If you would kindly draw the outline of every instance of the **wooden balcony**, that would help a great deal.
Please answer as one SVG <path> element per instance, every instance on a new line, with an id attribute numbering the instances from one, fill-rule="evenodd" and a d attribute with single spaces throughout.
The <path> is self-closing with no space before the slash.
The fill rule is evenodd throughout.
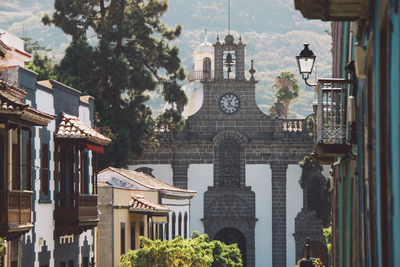
<path id="1" fill-rule="evenodd" d="M 348 92 L 350 84 L 350 80 L 338 79 L 319 79 L 316 89 L 317 93 L 317 104 L 315 118 L 316 120 L 314 130 L 314 157 L 321 163 L 333 163 L 336 157 L 343 157 L 349 154 L 351 150 L 351 137 L 349 132 L 348 109 Z"/>
<path id="2" fill-rule="evenodd" d="M 214 73 L 209 71 L 190 71 L 188 74 L 188 81 L 191 82 L 196 81 L 213 80 L 214 78 Z"/>
<path id="3" fill-rule="evenodd" d="M 68 234 L 80 234 L 84 231 L 91 229 L 97 226 L 99 220 L 97 202 L 97 195 L 66 194 L 58 193 L 56 196 L 55 223 L 57 236 Z"/>
<path id="4" fill-rule="evenodd" d="M 350 0 L 346 1 L 340 0 L 294 0 L 295 8 L 300 11 L 305 18 L 312 19 L 317 19 L 325 21 L 355 21 L 359 19 L 368 19 L 368 0 Z"/>
<path id="5" fill-rule="evenodd" d="M 8 191 L 4 192 L 0 192 L 0 195 L 3 196 L 1 200 L 0 208 L 0 236 L 2 236 L 9 240 L 16 238 L 25 233 L 29 231 L 33 226 L 31 219 L 32 199 L 33 191 Z"/>

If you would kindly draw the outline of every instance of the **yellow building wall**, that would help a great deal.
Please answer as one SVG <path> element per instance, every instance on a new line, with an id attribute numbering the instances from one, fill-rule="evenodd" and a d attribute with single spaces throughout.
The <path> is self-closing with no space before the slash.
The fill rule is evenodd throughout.
<path id="1" fill-rule="evenodd" d="M 129 212 L 129 208 L 128 205 L 131 199 L 131 193 L 143 195 L 150 200 L 158 204 L 158 192 L 154 191 L 136 191 L 121 189 L 114 188 L 114 246 L 114 266 L 118 267 L 120 262 L 121 252 L 121 223 L 125 223 L 125 254 L 130 250 L 132 246 L 131 241 L 131 227 L 133 222 L 135 222 L 135 240 L 136 244 L 135 247 L 139 248 L 140 222 L 144 222 L 144 236 L 147 237 L 148 230 L 147 219 L 147 215 Z"/>

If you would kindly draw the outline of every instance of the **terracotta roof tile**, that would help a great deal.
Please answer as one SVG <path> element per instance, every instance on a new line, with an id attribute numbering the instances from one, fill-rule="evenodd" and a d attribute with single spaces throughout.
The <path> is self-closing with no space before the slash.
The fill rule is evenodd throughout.
<path id="1" fill-rule="evenodd" d="M 94 143 L 102 145 L 108 145 L 112 140 L 108 138 L 99 133 L 95 130 L 78 119 L 77 117 L 65 114 L 66 113 L 61 113 L 61 120 L 59 125 L 56 131 L 56 138 L 84 139 Z"/>
<path id="2" fill-rule="evenodd" d="M 137 195 L 132 194 L 132 198 L 129 204 L 129 209 L 130 211 L 143 212 L 169 212 L 172 210 L 171 209 L 163 205 L 156 203 L 153 202 L 146 198 L 142 195 L 136 194 Z"/>
<path id="3" fill-rule="evenodd" d="M 114 171 L 133 181 L 142 185 L 150 189 L 157 190 L 163 190 L 175 192 L 180 192 L 185 193 L 194 194 L 197 192 L 196 191 L 184 189 L 172 186 L 157 179 L 149 175 L 142 172 L 138 172 L 136 171 L 116 168 L 112 167 L 108 167 L 108 168 L 100 172 L 102 172 L 108 170 Z"/>
<path id="4" fill-rule="evenodd" d="M 0 114 L 5 114 L 8 116 L 15 116 L 19 118 L 24 121 L 28 121 L 33 124 L 38 125 L 46 125 L 55 118 L 55 116 L 39 111 L 24 103 L 22 99 L 27 95 L 26 91 L 4 81 L 0 79 Z"/>

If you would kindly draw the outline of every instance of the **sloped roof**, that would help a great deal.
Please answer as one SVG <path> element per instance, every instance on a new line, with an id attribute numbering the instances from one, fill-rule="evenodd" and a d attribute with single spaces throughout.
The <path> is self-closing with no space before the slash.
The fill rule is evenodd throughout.
<path id="1" fill-rule="evenodd" d="M 121 169 L 112 167 L 108 167 L 107 169 L 102 170 L 99 174 L 109 170 L 117 173 L 132 181 L 145 187 L 152 190 L 158 190 L 165 193 L 171 192 L 180 193 L 184 193 L 190 195 L 195 195 L 196 191 L 179 188 L 168 184 L 161 181 L 149 175 L 144 173 L 131 170 Z"/>
<path id="2" fill-rule="evenodd" d="M 139 212 L 158 212 L 163 213 L 172 211 L 171 210 L 171 209 L 163 205 L 153 202 L 150 200 L 144 197 L 143 195 L 137 194 L 136 195 L 132 194 L 132 198 L 129 204 L 129 209 L 130 211 Z"/>
<path id="3" fill-rule="evenodd" d="M 27 104 L 26 104 L 21 100 L 28 94 L 22 89 L 18 88 L 14 85 L 12 85 L 0 79 L 0 115 L 5 115 L 8 117 L 12 117 L 17 118 L 23 121 L 26 121 L 35 125 L 39 125 L 44 126 L 48 124 L 52 120 L 56 117 L 55 116 L 42 112 L 33 108 Z"/>
<path id="4" fill-rule="evenodd" d="M 97 144 L 104 145 L 108 145 L 112 140 L 108 138 L 99 133 L 95 130 L 81 121 L 75 116 L 72 116 L 65 113 L 61 113 L 61 120 L 59 125 L 56 131 L 56 137 L 66 139 L 83 139 Z"/>

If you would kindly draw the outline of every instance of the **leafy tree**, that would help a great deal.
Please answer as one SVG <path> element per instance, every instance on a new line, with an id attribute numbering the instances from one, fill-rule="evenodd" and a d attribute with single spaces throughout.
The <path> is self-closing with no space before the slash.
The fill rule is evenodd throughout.
<path id="1" fill-rule="evenodd" d="M 288 71 L 283 71 L 279 75 L 275 77 L 273 88 L 277 90 L 276 97 L 278 103 L 283 103 L 285 107 L 284 116 L 285 120 L 287 118 L 289 107 L 290 102 L 297 97 L 298 97 L 299 93 L 299 89 L 298 82 L 294 74 Z"/>
<path id="2" fill-rule="evenodd" d="M 219 241 L 209 241 L 208 235 L 199 235 L 198 232 L 194 232 L 191 238 L 184 240 L 179 236 L 171 241 L 165 240 L 164 241 L 158 240 L 153 241 L 143 237 L 138 238 L 141 244 L 140 249 L 130 251 L 121 257 L 120 267 L 133 267 L 146 266 L 169 267 L 211 267 L 241 267 L 242 263 L 240 251 L 236 244 L 231 245 L 227 245 Z"/>
<path id="3" fill-rule="evenodd" d="M 24 42 L 24 50 L 29 53 L 32 54 L 32 53 L 45 52 L 49 52 L 53 49 L 43 46 L 41 46 L 37 40 L 33 41 L 32 38 L 28 37 L 21 37 L 21 38 Z"/>
<path id="4" fill-rule="evenodd" d="M 4 255 L 5 257 L 5 242 L 3 238 L 0 238 L 0 266 L 2 266 L 2 259 Z"/>
<path id="5" fill-rule="evenodd" d="M 46 24 L 53 24 L 72 36 L 72 40 L 60 65 L 56 67 L 58 72 L 71 77 L 76 77 L 75 87 L 95 97 L 96 119 L 96 126 L 102 131 L 110 134 L 113 142 L 106 148 L 101 167 L 109 165 L 120 167 L 127 165 L 132 153 L 140 155 L 144 144 L 157 144 L 154 134 L 157 129 L 163 129 L 175 132 L 181 128 L 183 124 L 181 113 L 187 100 L 178 83 L 186 78 L 178 54 L 178 48 L 168 44 L 180 35 L 182 29 L 179 25 L 171 29 L 161 22 L 161 17 L 168 7 L 168 0 L 99 0 L 95 1 L 73 0 L 55 0 L 55 12 L 52 17 L 45 15 L 42 20 Z M 156 90 L 163 96 L 164 100 L 172 104 L 170 109 L 156 119 L 152 118 L 151 108 L 145 103 L 149 98 L 145 92 Z M 87 36 L 91 38 L 89 43 Z"/>
<path id="6" fill-rule="evenodd" d="M 332 226 L 330 226 L 328 227 L 323 229 L 323 233 L 325 237 L 327 245 L 328 253 L 330 255 L 332 255 Z"/>

